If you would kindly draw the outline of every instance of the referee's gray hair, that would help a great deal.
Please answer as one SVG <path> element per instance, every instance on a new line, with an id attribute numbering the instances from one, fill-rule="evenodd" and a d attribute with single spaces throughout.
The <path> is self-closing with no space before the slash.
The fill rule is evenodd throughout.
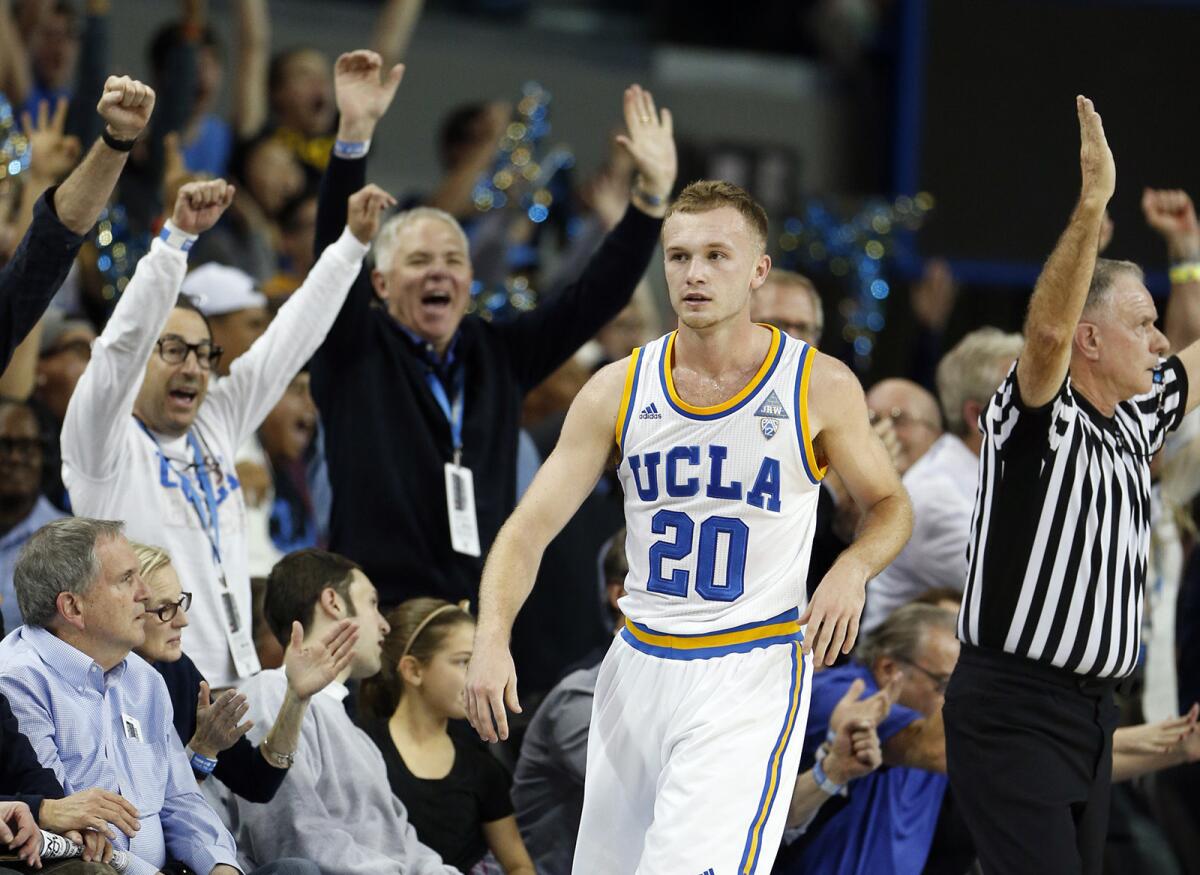
<path id="1" fill-rule="evenodd" d="M 940 628 L 953 634 L 956 630 L 956 617 L 944 608 L 920 603 L 909 603 L 897 609 L 880 625 L 870 632 L 856 649 L 855 655 L 858 661 L 869 668 L 880 658 L 886 656 L 899 660 L 910 661 L 915 659 L 929 629 Z"/>
<path id="2" fill-rule="evenodd" d="M 969 333 L 941 359 L 936 370 L 936 382 L 939 399 L 948 429 L 953 434 L 962 436 L 977 424 L 964 422 L 962 407 L 968 401 L 975 401 L 986 407 L 990 398 L 1003 381 L 1012 361 L 1020 355 L 1024 345 L 1024 338 L 1019 333 L 1007 333 L 993 327 L 984 327 Z"/>
<path id="3" fill-rule="evenodd" d="M 385 223 L 377 234 L 373 243 L 372 252 L 375 268 L 385 273 L 391 269 L 400 233 L 406 228 L 418 221 L 431 219 L 441 221 L 448 225 L 460 240 L 464 251 L 469 256 L 469 243 L 465 232 L 459 222 L 449 213 L 436 208 L 420 206 L 396 214 Z"/>
<path id="4" fill-rule="evenodd" d="M 1097 258 L 1084 306 L 1084 311 L 1091 311 L 1107 302 L 1112 286 L 1121 275 L 1132 275 L 1140 282 L 1144 282 L 1144 272 L 1140 266 L 1132 261 Z"/>
<path id="5" fill-rule="evenodd" d="M 101 564 L 96 548 L 100 542 L 121 536 L 124 526 L 122 522 L 72 517 L 51 521 L 36 531 L 23 547 L 13 572 L 13 583 L 24 624 L 45 627 L 58 615 L 57 598 L 60 593 L 83 594 L 101 574 Z"/>

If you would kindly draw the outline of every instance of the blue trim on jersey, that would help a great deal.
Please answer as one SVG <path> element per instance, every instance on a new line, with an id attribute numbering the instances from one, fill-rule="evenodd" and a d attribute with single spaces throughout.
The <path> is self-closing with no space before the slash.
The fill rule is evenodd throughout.
<path id="1" fill-rule="evenodd" d="M 632 384 L 627 402 L 626 416 L 622 426 L 620 448 L 623 455 L 625 451 L 627 432 L 635 411 L 635 404 L 640 378 L 644 348 L 639 347 L 635 349 L 633 353 L 636 357 Z"/>
<path id="2" fill-rule="evenodd" d="M 801 391 L 808 357 L 814 353 L 814 348 L 800 340 L 802 347 L 799 363 L 796 372 L 796 378 L 794 392 L 794 410 L 796 421 L 795 433 L 797 437 L 800 458 L 805 472 L 811 483 L 819 486 L 820 480 L 809 464 L 805 446 L 807 438 L 803 425 L 807 418 L 803 413 L 802 405 L 807 405 L 807 398 L 801 398 Z"/>
<path id="3" fill-rule="evenodd" d="M 734 406 L 716 413 L 706 414 L 697 414 L 686 411 L 675 403 L 667 386 L 667 351 L 669 345 L 665 339 L 661 343 L 659 375 L 663 397 L 673 410 L 686 418 L 699 421 L 711 421 L 730 415 L 743 407 L 753 399 L 770 381 L 783 356 L 784 349 L 790 338 L 785 332 L 778 331 L 779 343 L 775 356 L 768 370 L 749 394 Z"/>
<path id="4" fill-rule="evenodd" d="M 775 617 L 716 632 L 672 635 L 657 632 L 643 625 L 627 621 L 627 625 L 621 629 L 621 636 L 628 644 L 638 651 L 661 658 L 680 660 L 708 659 L 735 653 L 743 653 L 767 646 L 803 641 L 803 631 L 797 626 L 795 630 L 754 638 L 753 630 L 766 627 L 798 623 L 799 609 L 793 608 Z M 629 625 L 646 635 L 686 640 L 690 643 L 701 644 L 706 639 L 714 639 L 713 646 L 693 646 L 683 647 L 655 644 L 640 639 L 631 632 Z M 741 635 L 746 639 L 735 643 L 721 643 L 720 639 L 730 635 Z"/>
<path id="5" fill-rule="evenodd" d="M 779 796 L 783 777 L 781 771 L 785 751 L 791 740 L 799 715 L 800 703 L 803 697 L 804 656 L 798 642 L 792 649 L 791 680 L 783 724 L 768 761 L 763 790 L 748 832 L 742 858 L 737 871 L 741 875 L 754 875 L 761 855 L 764 834 L 770 815 L 770 810 Z"/>

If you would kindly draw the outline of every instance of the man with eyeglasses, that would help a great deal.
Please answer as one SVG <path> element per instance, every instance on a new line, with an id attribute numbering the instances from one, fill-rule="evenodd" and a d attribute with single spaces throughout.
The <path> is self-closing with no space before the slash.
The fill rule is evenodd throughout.
<path id="1" fill-rule="evenodd" d="M 64 515 L 40 493 L 43 458 L 43 441 L 36 415 L 27 403 L 0 398 L 0 637 L 19 626 L 22 621 L 12 582 L 13 571 L 21 548 L 33 533 L 44 524 Z"/>
<path id="2" fill-rule="evenodd" d="M 889 378 L 878 382 L 865 394 L 873 425 L 882 420 L 889 420 L 896 445 L 893 456 L 898 472 L 903 476 L 909 468 L 919 460 L 942 434 L 942 420 L 937 401 L 932 394 L 919 385 L 907 379 Z M 892 450 L 891 443 L 884 434 L 885 444 Z"/>
<path id="3" fill-rule="evenodd" d="M 233 187 L 217 180 L 182 186 L 171 219 L 141 262 L 92 351 L 92 358 L 69 404 L 62 437 L 64 481 L 77 514 L 124 520 L 133 539 L 162 546 L 171 556 L 184 588 L 195 596 L 183 647 L 215 689 L 229 687 L 260 670 L 253 642 L 244 499 L 233 463 L 237 447 L 253 433 L 324 338 L 360 268 L 383 207 L 394 201 L 378 187 L 368 186 L 349 197 L 347 228 L 326 252 L 268 329 L 219 381 L 211 379 L 222 355 L 203 314 L 186 298 L 179 297 L 189 251 L 197 236 L 212 227 L 232 201 Z"/>

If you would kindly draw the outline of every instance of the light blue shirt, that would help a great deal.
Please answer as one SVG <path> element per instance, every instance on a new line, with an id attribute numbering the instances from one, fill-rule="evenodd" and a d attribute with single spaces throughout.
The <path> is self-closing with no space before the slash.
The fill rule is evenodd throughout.
<path id="1" fill-rule="evenodd" d="M 154 875 L 170 858 L 181 861 L 201 875 L 207 875 L 218 863 L 237 867 L 235 842 L 201 794 L 172 723 L 172 708 L 165 682 L 153 668 L 134 653 L 107 673 L 85 654 L 40 627 L 23 626 L 0 643 L 0 687 L 43 766 L 53 769 L 68 795 L 97 786 L 121 794 L 138 809 L 141 828 L 132 840 L 118 830 L 114 846 L 136 855 L 129 875 Z"/>
<path id="2" fill-rule="evenodd" d="M 35 531 L 47 523 L 66 516 L 43 496 L 39 496 L 38 500 L 28 516 L 0 537 L 0 595 L 4 599 L 0 605 L 0 613 L 3 617 L 5 633 L 10 633 L 23 623 L 13 584 L 13 572 L 22 547 Z"/>

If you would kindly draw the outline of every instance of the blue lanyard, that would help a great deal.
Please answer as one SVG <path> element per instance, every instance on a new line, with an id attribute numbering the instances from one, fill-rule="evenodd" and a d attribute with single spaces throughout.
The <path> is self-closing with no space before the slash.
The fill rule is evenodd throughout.
<path id="1" fill-rule="evenodd" d="M 142 421 L 135 417 L 135 421 L 155 444 L 160 462 L 160 484 L 168 489 L 176 486 L 169 475 L 175 474 L 180 489 L 195 511 L 212 549 L 214 564 L 221 570 L 220 535 L 217 498 L 197 439 L 190 430 L 187 434 L 187 441 L 191 450 L 202 494 L 198 494 L 186 473 L 174 471 L 157 438 Z"/>
<path id="2" fill-rule="evenodd" d="M 454 463 L 458 465 L 461 459 L 463 418 L 465 387 L 465 377 L 464 368 L 460 365 L 455 370 L 453 381 L 454 398 L 452 402 L 448 397 L 441 381 L 431 368 L 427 371 L 426 378 L 431 392 L 449 423 L 454 454 Z"/>

